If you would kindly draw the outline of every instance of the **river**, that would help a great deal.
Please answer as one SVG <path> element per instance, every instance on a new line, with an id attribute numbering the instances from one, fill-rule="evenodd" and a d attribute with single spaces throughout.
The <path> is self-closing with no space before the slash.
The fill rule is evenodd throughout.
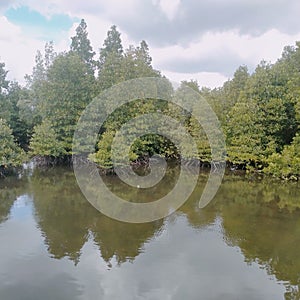
<path id="1" fill-rule="evenodd" d="M 226 175 L 214 200 L 201 210 L 198 205 L 199 197 L 207 179 L 207 173 L 201 173 L 196 190 L 184 205 L 176 212 L 161 220 L 143 224 L 129 224 L 110 219 L 99 212 L 85 199 L 78 187 L 73 172 L 68 168 L 57 167 L 50 169 L 40 169 L 28 170 L 18 177 L 9 177 L 0 180 L 0 300 L 47 300 L 148 299 L 187 299 L 258 300 L 300 299 L 300 184 L 278 181 L 231 173 Z M 132 194 L 112 176 L 105 176 L 105 182 L 114 190 L 131 199 Z M 160 183 L 155 191 L 147 194 L 147 201 L 151 200 L 151 195 L 165 194 L 167 187 Z M 134 193 L 140 198 L 143 190 Z M 174 177 L 170 173 L 169 182 Z"/>

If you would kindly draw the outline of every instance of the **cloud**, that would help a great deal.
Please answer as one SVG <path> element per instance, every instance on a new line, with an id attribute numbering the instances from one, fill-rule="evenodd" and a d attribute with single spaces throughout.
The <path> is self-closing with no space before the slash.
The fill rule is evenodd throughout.
<path id="1" fill-rule="evenodd" d="M 287 4 L 285 0 L 244 1 L 230 0 L 226 1 L 222 0 L 202 1 L 185 0 L 178 5 L 176 17 L 171 20 L 161 13 L 160 8 L 145 0 L 143 7 L 136 7 L 136 14 L 134 19 L 128 20 L 126 14 L 118 20 L 120 25 L 137 40 L 144 38 L 157 46 L 175 44 L 179 44 L 183 45 L 192 41 L 208 31 L 215 32 L 222 32 L 232 30 L 236 30 L 241 34 L 245 34 L 253 36 L 258 36 L 272 29 L 276 29 L 281 32 L 293 34 L 300 31 L 299 15 L 300 7 L 300 2 L 297 0 L 292 0 Z M 138 22 L 139 26 L 135 26 Z"/>
<path id="2" fill-rule="evenodd" d="M 62 35 L 62 33 L 67 32 L 75 21 L 78 21 L 78 18 L 71 18 L 70 16 L 63 14 L 54 14 L 50 17 L 47 17 L 34 10 L 33 10 L 26 6 L 11 8 L 6 11 L 5 14 L 9 21 L 21 27 L 24 34 L 33 36 L 33 35 L 40 39 L 49 40 L 55 39 L 59 39 Z"/>
<path id="3" fill-rule="evenodd" d="M 44 45 L 44 42 L 24 36 L 20 27 L 13 24 L 8 21 L 6 17 L 0 15 L 0 60 L 6 63 L 6 69 L 10 71 L 8 74 L 8 79 L 16 79 L 24 82 L 23 78 L 26 73 L 30 73 L 33 65 L 34 59 L 34 55 L 38 49 L 43 49 Z"/>
<path id="4" fill-rule="evenodd" d="M 2 0 L 0 3 L 0 13 L 4 11 L 5 11 L 5 10 L 9 5 L 11 2 L 10 0 Z"/>
<path id="5" fill-rule="evenodd" d="M 91 15 L 82 15 L 81 17 L 86 20 L 87 24 L 88 38 L 90 39 L 93 49 L 96 53 L 96 55 L 99 55 L 99 50 L 102 46 L 105 38 L 106 38 L 107 32 L 109 29 L 113 24 L 114 23 L 104 20 L 100 19 Z M 59 44 L 58 48 L 62 51 L 67 49 L 70 45 L 71 41 L 71 37 L 75 36 L 76 32 L 76 29 L 79 24 L 79 22 L 75 22 L 72 26 L 68 32 L 68 33 L 64 40 Z M 124 35 L 122 35 L 122 40 L 124 39 Z"/>
<path id="6" fill-rule="evenodd" d="M 37 0 L 16 0 L 15 6 L 28 6 L 42 14 L 49 17 L 54 14 L 63 13 L 72 16 L 77 16 L 81 17 L 84 15 L 92 15 L 95 17 L 108 19 L 113 16 L 115 17 L 120 16 L 125 14 L 129 18 L 133 16 L 134 9 L 139 4 L 140 0 L 128 0 L 124 1 L 114 0 L 107 1 L 101 0 L 93 0 L 85 1 L 84 3 L 80 0 L 75 0 L 71 1 L 67 0 L 49 0 L 45 2 Z"/>
<path id="7" fill-rule="evenodd" d="M 293 43 L 300 38 L 300 33 L 293 35 L 283 34 L 276 30 L 271 30 L 260 36 L 254 37 L 247 35 L 241 35 L 236 31 L 231 31 L 220 33 L 206 33 L 199 41 L 190 43 L 184 47 L 179 45 L 175 45 L 158 48 L 154 48 L 152 51 L 156 65 L 161 69 L 171 72 L 184 73 L 193 73 L 210 72 L 219 73 L 226 77 L 231 77 L 235 70 L 241 65 L 247 65 L 252 72 L 257 64 L 263 59 L 267 61 L 274 62 L 279 58 L 285 46 Z"/>
<path id="8" fill-rule="evenodd" d="M 115 0 L 108 1 L 100 0 L 88 0 L 83 5 L 81 0 L 50 0 L 45 3 L 37 0 L 16 0 L 20 4 L 27 5 L 45 15 L 63 13 L 72 16 L 80 17 L 84 15 L 89 15 L 99 19 L 111 22 L 117 25 L 130 35 L 133 40 L 137 41 L 145 39 L 151 44 L 157 46 L 176 44 L 183 45 L 197 39 L 208 31 L 215 32 L 221 32 L 235 30 L 241 34 L 256 36 L 260 35 L 272 29 L 276 29 L 284 33 L 294 34 L 300 31 L 299 13 L 300 9 L 300 2 L 296 0 L 290 0 L 287 4 L 286 0 L 254 0 L 250 1 L 224 0 L 199 1 L 191 0 L 146 0 L 142 1 L 134 0 L 123 1 Z"/>
<path id="9" fill-rule="evenodd" d="M 10 6 L 17 10 L 25 6 L 38 13 L 43 18 L 44 26 L 38 26 L 31 22 L 30 27 L 20 23 L 20 19 L 1 21 L 0 26 L 1 59 L 5 61 L 12 74 L 19 80 L 26 73 L 30 72 L 34 61 L 34 55 L 37 49 L 43 49 L 45 42 L 52 39 L 56 42 L 56 50 L 60 51 L 69 50 L 70 37 L 75 35 L 75 30 L 81 17 L 86 20 L 90 39 L 98 58 L 99 52 L 110 26 L 116 24 L 121 34 L 122 41 L 125 49 L 130 44 L 136 44 L 145 39 L 149 45 L 154 67 L 161 70 L 172 79 L 179 81 L 192 78 L 201 80 L 211 86 L 214 78 L 217 85 L 233 75 L 234 70 L 241 64 L 247 64 L 251 71 L 262 59 L 273 62 L 280 56 L 284 46 L 294 44 L 295 40 L 300 40 L 300 23 L 298 15 L 300 4 L 299 0 L 291 0 L 287 3 L 283 0 L 254 0 L 250 1 L 226 0 L 197 1 L 193 0 L 137 0 L 119 1 L 89 0 L 84 3 L 80 0 L 50 0 L 43 2 L 36 0 L 16 0 Z M 8 0 L 0 3 L 0 9 L 8 6 Z M 55 15 L 63 18 L 61 23 L 57 18 L 52 27 L 49 24 L 55 20 Z M 16 57 L 20 57 L 19 49 L 23 51 L 22 58 L 16 61 Z M 67 26 L 63 25 L 66 20 Z"/>
<path id="10" fill-rule="evenodd" d="M 153 3 L 155 5 L 159 6 L 160 8 L 165 14 L 170 21 L 172 21 L 175 17 L 177 15 L 181 0 L 154 0 Z"/>
<path id="11" fill-rule="evenodd" d="M 184 80 L 189 81 L 192 79 L 197 81 L 200 87 L 206 87 L 210 88 L 221 87 L 225 81 L 227 81 L 229 78 L 217 72 L 193 72 L 183 73 L 168 71 L 164 71 L 161 73 L 167 77 L 167 78 L 176 83 L 179 83 Z"/>

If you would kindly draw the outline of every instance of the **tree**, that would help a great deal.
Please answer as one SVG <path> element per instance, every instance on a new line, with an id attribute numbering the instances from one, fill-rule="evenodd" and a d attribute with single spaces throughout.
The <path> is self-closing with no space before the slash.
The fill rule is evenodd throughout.
<path id="1" fill-rule="evenodd" d="M 6 78 L 7 72 L 4 68 L 5 66 L 4 64 L 0 64 L 0 118 L 5 119 L 7 124 L 12 130 L 17 143 L 23 148 L 26 148 L 28 141 L 28 130 L 27 124 L 20 119 L 19 108 L 17 104 L 21 96 L 22 88 L 15 82 L 8 81 Z"/>
<path id="2" fill-rule="evenodd" d="M 55 131 L 51 126 L 51 121 L 45 120 L 40 124 L 35 126 L 33 135 L 30 144 L 30 150 L 32 155 L 35 155 L 47 157 L 59 157 L 65 155 L 65 150 L 63 146 L 63 143 L 59 140 Z"/>
<path id="3" fill-rule="evenodd" d="M 273 65 L 269 64 L 264 61 L 262 61 L 257 67 L 254 73 L 248 80 L 243 92 L 240 96 L 240 102 L 245 102 L 252 101 L 257 106 L 259 118 L 259 123 L 263 129 L 264 135 L 263 148 L 271 144 L 275 146 L 274 151 L 280 151 L 284 144 L 291 142 L 294 132 L 290 133 L 291 125 L 290 125 L 294 118 L 289 108 L 290 104 L 286 96 L 285 78 L 282 76 L 281 71 L 277 64 Z"/>
<path id="4" fill-rule="evenodd" d="M 70 50 L 75 53 L 86 63 L 89 68 L 90 71 L 93 75 L 95 68 L 95 63 L 93 59 L 95 53 L 92 48 L 90 41 L 88 38 L 87 25 L 84 19 L 82 19 L 80 23 L 76 29 L 76 35 L 70 39 L 72 40 Z"/>
<path id="5" fill-rule="evenodd" d="M 253 102 L 249 101 L 247 102 L 236 103 L 229 113 L 225 129 L 227 141 L 227 147 L 228 159 L 231 163 L 239 165 L 248 165 L 251 163 L 255 165 L 262 162 L 264 158 L 264 150 L 265 145 L 264 140 L 264 131 L 260 122 L 259 107 Z"/>
<path id="6" fill-rule="evenodd" d="M 104 42 L 103 46 L 100 50 L 100 56 L 98 64 L 99 69 L 98 84 L 100 90 L 106 89 L 124 80 L 122 72 L 123 54 L 123 48 L 120 36 L 121 35 L 117 30 L 116 26 L 114 24 L 107 33 L 107 37 Z"/>
<path id="7" fill-rule="evenodd" d="M 36 124 L 40 124 L 42 120 L 43 100 L 44 96 L 44 86 L 47 81 L 47 73 L 52 64 L 58 54 L 54 51 L 53 41 L 45 44 L 44 54 L 38 50 L 35 59 L 35 65 L 33 68 L 31 75 L 25 75 L 25 79 L 27 84 L 27 89 L 23 91 L 18 103 L 18 106 L 20 110 L 20 118 L 32 129 Z"/>
<path id="8" fill-rule="evenodd" d="M 40 103 L 40 110 L 42 117 L 50 122 L 51 127 L 55 132 L 58 141 L 62 142 L 66 153 L 71 154 L 73 136 L 76 125 L 81 113 L 93 98 L 94 82 L 94 76 L 88 71 L 88 67 L 77 54 L 71 52 L 58 55 L 47 72 L 47 81 L 45 81 L 42 87 L 42 91 L 43 97 Z"/>
<path id="9" fill-rule="evenodd" d="M 149 49 L 147 43 L 143 40 L 137 48 L 132 45 L 125 51 L 122 68 L 123 74 L 123 80 L 127 80 L 135 78 L 144 77 L 156 77 L 160 76 L 160 71 L 154 70 L 151 64 L 152 59 L 149 53 Z"/>
<path id="10" fill-rule="evenodd" d="M 248 70 L 247 66 L 243 65 L 236 70 L 232 79 L 224 84 L 224 87 L 227 98 L 227 101 L 233 105 L 238 101 L 239 101 L 240 94 L 245 90 L 245 87 L 250 76 Z"/>
<path id="11" fill-rule="evenodd" d="M 0 63 L 0 118 L 5 118 L 9 113 L 10 109 L 7 105 L 7 96 L 9 84 L 9 82 L 6 78 L 8 71 L 5 70 L 5 65 L 4 63 Z"/>
<path id="12" fill-rule="evenodd" d="M 44 53 L 45 51 L 44 58 L 44 64 L 45 70 L 48 70 L 49 68 L 52 64 L 54 60 L 57 55 L 57 54 L 54 49 L 54 45 L 53 41 L 51 41 L 45 44 L 45 46 Z"/>
<path id="13" fill-rule="evenodd" d="M 40 50 L 38 50 L 36 55 L 35 58 L 35 66 L 33 67 L 32 74 L 30 75 L 25 75 L 25 78 L 27 82 L 27 86 L 30 87 L 34 86 L 32 85 L 37 85 L 41 82 L 43 82 L 46 78 L 46 71 L 44 58 Z"/>
<path id="14" fill-rule="evenodd" d="M 26 120 L 22 118 L 22 112 L 19 106 L 19 102 L 24 96 L 25 90 L 16 82 L 11 82 L 8 89 L 7 99 L 7 103 L 9 106 L 10 110 L 6 118 L 9 125 L 12 130 L 17 143 L 24 149 L 27 150 L 27 149 L 32 131 L 32 124 Z M 30 115 L 31 120 L 33 115 Z"/>
<path id="15" fill-rule="evenodd" d="M 109 56 L 113 55 L 117 58 L 121 59 L 123 55 L 123 48 L 121 40 L 121 35 L 117 30 L 117 26 L 113 25 L 108 32 L 102 48 L 100 50 L 100 56 L 99 61 L 100 73 L 103 66 L 104 66 L 106 61 Z"/>
<path id="16" fill-rule="evenodd" d="M 4 167 L 5 168 L 9 167 L 13 167 L 21 165 L 25 158 L 25 154 L 24 153 L 19 146 L 15 143 L 14 138 L 12 131 L 6 122 L 6 121 L 0 118 L 0 141 L 1 139 L 0 148 L 0 167 Z"/>
<path id="17" fill-rule="evenodd" d="M 9 80 L 8 82 L 6 78 L 8 71 L 5 70 L 5 63 L 0 63 L 0 96 L 4 91 L 4 90 L 8 88 Z"/>
<path id="18" fill-rule="evenodd" d="M 284 147 L 282 153 L 273 153 L 267 160 L 268 166 L 264 170 L 264 172 L 272 175 L 278 177 L 292 179 L 296 179 L 300 178 L 300 136 L 298 133 L 294 138 L 292 144 Z"/>
<path id="19" fill-rule="evenodd" d="M 214 104 L 218 111 L 220 111 L 219 117 L 223 123 L 226 119 L 226 116 L 234 105 L 241 100 L 241 98 L 245 92 L 246 86 L 250 77 L 247 66 L 242 65 L 236 70 L 232 79 L 225 82 L 222 88 L 214 92 L 214 97 L 216 97 Z"/>

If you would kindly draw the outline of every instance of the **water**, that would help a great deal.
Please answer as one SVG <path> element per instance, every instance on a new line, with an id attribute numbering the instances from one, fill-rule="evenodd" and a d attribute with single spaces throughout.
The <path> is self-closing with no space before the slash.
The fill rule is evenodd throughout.
<path id="1" fill-rule="evenodd" d="M 180 210 L 165 219 L 145 224 L 129 224 L 115 221 L 99 213 L 83 198 L 70 169 L 55 168 L 45 171 L 38 170 L 18 178 L 8 178 L 0 181 L 0 300 L 62 299 L 67 300 L 128 299 L 229 299 L 273 299 L 300 299 L 300 257 L 298 253 L 300 244 L 300 184 L 249 178 L 244 176 L 226 175 L 222 186 L 213 202 L 203 209 L 198 208 L 199 196 L 207 178 L 205 173 L 200 178 L 198 188 Z M 106 177 L 106 183 L 124 196 L 134 193 L 112 177 Z M 169 188 L 161 183 L 156 189 L 156 193 L 146 193 L 146 198 L 141 199 L 141 191 L 135 192 L 140 201 L 149 201 L 152 195 L 163 195 Z M 173 173 L 165 181 L 173 183 Z"/>

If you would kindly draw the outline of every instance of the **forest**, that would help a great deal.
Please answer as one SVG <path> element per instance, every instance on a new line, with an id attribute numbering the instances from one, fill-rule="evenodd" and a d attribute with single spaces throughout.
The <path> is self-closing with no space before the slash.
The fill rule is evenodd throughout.
<path id="1" fill-rule="evenodd" d="M 32 73 L 25 76 L 26 85 L 22 86 L 17 82 L 8 80 L 4 61 L 0 63 L 0 174 L 4 174 L 9 170 L 16 167 L 33 158 L 60 163 L 69 159 L 72 155 L 72 144 L 75 127 L 83 110 L 101 92 L 117 84 L 131 79 L 143 77 L 163 77 L 160 71 L 153 68 L 148 45 L 144 40 L 139 45 L 123 48 L 120 33 L 115 25 L 110 28 L 98 54 L 94 51 L 89 40 L 86 21 L 82 20 L 71 40 L 70 49 L 62 53 L 55 53 L 53 41 L 46 43 L 44 50 L 37 52 Z M 231 169 L 243 169 L 249 172 L 257 172 L 270 175 L 278 178 L 296 180 L 300 179 L 300 42 L 296 42 L 295 46 L 285 46 L 282 55 L 274 64 L 262 60 L 251 74 L 245 65 L 238 67 L 233 76 L 222 87 L 211 89 L 200 86 L 196 80 L 182 81 L 176 92 L 179 96 L 185 85 L 201 94 L 209 103 L 219 118 L 226 140 L 226 160 Z M 209 162 L 211 153 L 207 137 L 191 113 L 185 112 L 165 102 L 152 99 L 140 99 L 129 104 L 120 111 L 115 111 L 107 120 L 99 133 L 99 140 L 95 148 L 95 153 L 88 157 L 102 168 L 110 169 L 112 165 L 110 153 L 112 140 L 120 126 L 134 116 L 159 109 L 162 113 L 178 119 L 193 137 L 198 147 L 197 157 L 185 157 L 189 159 L 197 159 L 203 162 Z M 153 134 L 144 136 L 135 141 L 131 148 L 130 159 L 134 161 L 148 157 L 155 153 L 176 160 L 181 156 L 172 142 L 161 136 Z"/>

